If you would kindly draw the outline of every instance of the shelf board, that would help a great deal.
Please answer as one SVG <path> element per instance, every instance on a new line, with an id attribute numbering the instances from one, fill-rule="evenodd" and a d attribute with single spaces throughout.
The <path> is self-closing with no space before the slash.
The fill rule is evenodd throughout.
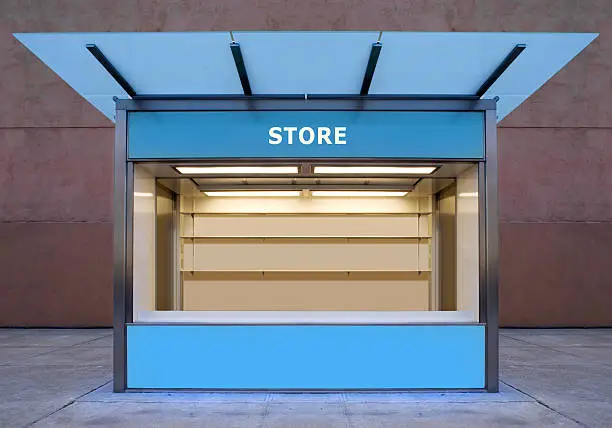
<path id="1" fill-rule="evenodd" d="M 296 235 L 286 236 L 257 236 L 247 235 L 243 236 L 239 235 L 228 235 L 206 236 L 199 235 L 197 236 L 180 236 L 181 239 L 329 239 L 403 239 L 431 239 L 431 236 L 344 236 L 322 235 L 317 236 L 315 235 L 308 235 L 300 236 Z"/>
<path id="2" fill-rule="evenodd" d="M 225 272 L 229 273 L 240 272 L 259 272 L 263 273 L 290 272 L 317 273 L 315 272 L 342 272 L 349 273 L 353 272 L 357 273 L 368 272 L 391 273 L 416 272 L 431 272 L 431 268 L 415 270 L 417 269 L 395 270 L 376 270 L 368 269 L 358 270 L 334 269 L 324 270 L 284 269 L 265 270 L 257 269 L 233 270 L 228 270 L 224 269 L 220 270 L 208 269 L 204 270 L 196 269 L 185 269 L 181 268 L 181 272 L 201 272 L 218 273 Z"/>
<path id="3" fill-rule="evenodd" d="M 299 212 L 285 213 L 261 213 L 257 212 L 251 213 L 231 213 L 233 212 L 223 213 L 191 212 L 181 211 L 180 215 L 195 215 L 199 216 L 222 217 L 228 216 L 237 217 L 256 217 L 260 216 L 279 217 L 299 217 L 303 216 L 324 217 L 331 216 L 335 217 L 344 216 L 406 216 L 429 215 L 433 213 L 431 211 L 396 213 L 383 213 L 385 212 L 375 213 L 365 212 L 361 213 L 357 212 L 345 213 L 312 213 L 308 212 L 304 213 Z"/>

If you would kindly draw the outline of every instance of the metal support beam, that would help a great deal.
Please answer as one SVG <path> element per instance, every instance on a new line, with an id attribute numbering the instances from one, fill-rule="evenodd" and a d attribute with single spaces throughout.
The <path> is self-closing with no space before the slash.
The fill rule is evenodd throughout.
<path id="1" fill-rule="evenodd" d="M 130 84 L 123 77 L 119 72 L 100 50 L 95 44 L 87 44 L 86 48 L 106 70 L 113 78 L 132 99 L 137 96 L 136 92 Z"/>
<path id="2" fill-rule="evenodd" d="M 217 94 L 213 95 L 207 94 L 148 94 L 144 95 L 138 95 L 134 98 L 139 100 L 166 101 L 228 101 L 246 99 L 259 101 L 264 100 L 295 100 L 304 101 L 304 94 L 260 94 L 247 97 L 242 94 Z M 367 97 L 371 100 L 402 100 L 425 101 L 453 101 L 457 100 L 468 101 L 475 101 L 481 99 L 473 94 L 464 95 L 450 94 L 374 94 Z M 350 100 L 360 101 L 364 99 L 358 94 L 308 94 L 308 101 L 314 100 L 339 101 L 337 100 L 352 101 Z"/>
<path id="3" fill-rule="evenodd" d="M 232 41 L 230 44 L 230 48 L 232 53 L 235 64 L 241 83 L 243 89 L 244 95 L 251 96 L 252 92 L 250 84 L 243 57 L 239 43 Z"/>
<path id="4" fill-rule="evenodd" d="M 382 42 L 378 41 L 374 43 L 373 42 L 372 46 L 369 59 L 364 76 L 362 86 L 360 91 L 360 95 L 368 95 L 372 80 L 373 76 L 382 47 Z"/>
<path id="5" fill-rule="evenodd" d="M 517 44 L 502 62 L 487 79 L 481 86 L 476 93 L 476 96 L 479 98 L 483 96 L 493 85 L 506 70 L 526 48 L 526 45 L 522 44 Z"/>

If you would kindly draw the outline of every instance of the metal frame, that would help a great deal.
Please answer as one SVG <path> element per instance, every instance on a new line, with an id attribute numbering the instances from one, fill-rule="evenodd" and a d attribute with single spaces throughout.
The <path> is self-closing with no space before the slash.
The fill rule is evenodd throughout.
<path id="1" fill-rule="evenodd" d="M 481 251 L 485 252 L 479 262 L 484 265 L 484 282 L 481 286 L 486 293 L 480 300 L 481 312 L 487 315 L 481 322 L 486 322 L 486 387 L 489 392 L 499 392 L 499 311 L 498 290 L 499 286 L 498 269 L 499 258 L 498 251 L 498 231 L 499 227 L 498 214 L 498 159 L 496 110 L 486 110 L 485 115 L 485 161 L 480 164 L 483 171 L 483 180 L 479 180 L 479 218 L 484 224 L 484 229 L 480 230 L 481 239 L 484 231 L 484 241 L 481 246 Z M 484 184 L 484 191 L 480 190 Z"/>
<path id="2" fill-rule="evenodd" d="M 126 337 L 126 319 L 125 315 L 126 303 L 126 238 L 128 214 L 126 207 L 127 193 L 126 185 L 127 179 L 126 162 L 127 154 L 126 150 L 127 116 L 125 111 L 117 110 L 116 115 L 114 157 L 114 258 L 113 279 L 114 283 L 113 296 L 113 309 L 114 313 L 113 324 L 113 383 L 115 392 L 120 392 L 125 389 L 126 381 L 126 351 L 125 347 Z"/>
<path id="3" fill-rule="evenodd" d="M 302 94 L 281 96 L 262 95 L 245 96 L 241 95 L 199 96 L 183 97 L 171 96 L 163 97 L 137 96 L 133 99 L 120 99 L 116 101 L 116 110 L 139 111 L 224 111 L 247 110 L 266 110 L 273 111 L 283 110 L 306 111 L 331 110 L 352 111 L 356 110 L 393 111 L 483 111 L 495 108 L 495 101 L 482 99 L 476 96 L 430 96 L 426 95 L 416 96 L 374 95 L 363 96 L 353 95 L 309 95 L 307 99 Z"/>
<path id="4" fill-rule="evenodd" d="M 263 110 L 346 110 L 411 111 L 480 111 L 484 113 L 485 131 L 485 159 L 353 159 L 344 161 L 368 163 L 373 161 L 380 164 L 402 161 L 416 164 L 423 163 L 478 162 L 479 192 L 480 265 L 479 269 L 480 289 L 479 298 L 480 316 L 479 323 L 485 323 L 486 339 L 486 364 L 485 391 L 497 392 L 499 388 L 498 359 L 498 242 L 496 104 L 495 100 L 481 100 L 476 97 L 450 98 L 430 96 L 387 96 L 365 97 L 349 95 L 332 95 L 306 99 L 296 96 L 263 97 L 249 96 L 231 96 L 178 98 L 118 100 L 116 105 L 114 249 L 114 389 L 117 393 L 127 389 L 126 356 L 126 325 L 132 323 L 132 253 L 133 223 L 133 170 L 134 162 L 127 157 L 127 129 L 128 113 L 136 111 L 220 111 Z M 192 159 L 184 162 L 176 159 L 152 159 L 148 161 L 188 164 L 195 163 Z M 320 163 L 328 162 L 339 163 L 341 159 L 315 159 Z M 288 159 L 276 159 L 272 162 L 287 162 Z M 230 159 L 234 163 L 239 163 L 238 159 Z M 305 163 L 313 160 L 299 159 Z M 244 159 L 252 163 L 256 159 Z M 138 162 L 148 162 L 139 158 Z M 215 161 L 228 161 L 223 158 Z"/>

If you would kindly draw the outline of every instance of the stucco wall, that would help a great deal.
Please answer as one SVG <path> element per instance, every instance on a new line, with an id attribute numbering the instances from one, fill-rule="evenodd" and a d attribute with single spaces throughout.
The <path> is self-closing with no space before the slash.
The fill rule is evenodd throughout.
<path id="1" fill-rule="evenodd" d="M 12 37 L 12 32 L 272 30 L 534 31 L 553 32 L 601 32 L 600 37 L 522 106 L 502 122 L 499 132 L 500 156 L 500 219 L 501 321 L 504 326 L 612 325 L 612 270 L 608 269 L 612 254 L 612 82 L 612 2 L 608 0 L 427 0 L 291 1 L 189 0 L 163 1 L 109 0 L 0 0 L 0 276 L 0 325 L 63 326 L 110 326 L 112 318 L 112 124 L 74 92 Z"/>

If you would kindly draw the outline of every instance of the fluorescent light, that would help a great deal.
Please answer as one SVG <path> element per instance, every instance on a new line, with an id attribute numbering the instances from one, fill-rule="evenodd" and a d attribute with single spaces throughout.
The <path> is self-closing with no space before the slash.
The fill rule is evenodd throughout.
<path id="1" fill-rule="evenodd" d="M 137 197 L 153 197 L 154 195 L 153 193 L 139 192 L 134 192 L 134 196 Z"/>
<path id="2" fill-rule="evenodd" d="M 406 196 L 408 192 L 404 191 L 312 191 L 311 193 L 313 197 L 401 197 Z"/>
<path id="3" fill-rule="evenodd" d="M 198 167 L 179 166 L 181 167 L 176 167 L 177 171 L 182 174 L 211 174 L 209 175 L 218 174 L 298 174 L 298 166 L 220 166 Z"/>
<path id="4" fill-rule="evenodd" d="M 430 166 L 398 167 L 388 166 L 314 166 L 314 174 L 379 174 L 388 175 L 395 174 L 399 175 L 408 174 L 430 174 L 436 170 L 436 167 Z"/>
<path id="5" fill-rule="evenodd" d="M 463 193 L 459 193 L 459 197 L 478 197 L 478 192 L 465 192 Z"/>
<path id="6" fill-rule="evenodd" d="M 297 197 L 301 196 L 301 191 L 206 191 L 205 194 L 210 197 Z"/>

